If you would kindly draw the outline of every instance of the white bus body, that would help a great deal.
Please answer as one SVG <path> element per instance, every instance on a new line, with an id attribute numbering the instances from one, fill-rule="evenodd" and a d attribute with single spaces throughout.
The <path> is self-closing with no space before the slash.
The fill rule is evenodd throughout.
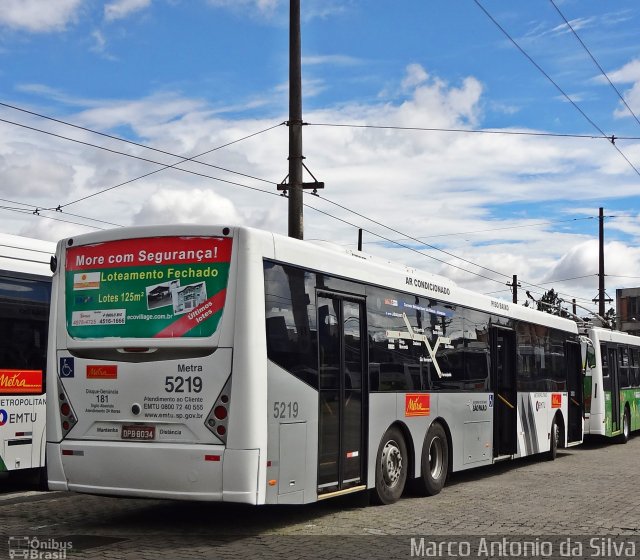
<path id="1" fill-rule="evenodd" d="M 45 376 L 47 333 L 51 284 L 50 258 L 56 252 L 54 243 L 5 234 L 0 235 L 0 474 L 27 469 L 41 469 L 45 464 L 45 423 L 46 415 Z"/>
<path id="2" fill-rule="evenodd" d="M 47 449 L 50 489 L 100 494 L 251 503 L 306 503 L 349 492 L 373 488 L 378 502 L 389 503 L 399 498 L 407 478 L 422 478 L 427 494 L 439 492 L 448 473 L 543 451 L 555 456 L 555 449 L 582 441 L 582 411 L 568 397 L 581 387 L 580 354 L 576 324 L 567 320 L 470 292 L 443 278 L 348 251 L 339 252 L 259 230 L 208 226 L 170 226 L 112 230 L 63 240 L 58 244 L 51 313 Z"/>

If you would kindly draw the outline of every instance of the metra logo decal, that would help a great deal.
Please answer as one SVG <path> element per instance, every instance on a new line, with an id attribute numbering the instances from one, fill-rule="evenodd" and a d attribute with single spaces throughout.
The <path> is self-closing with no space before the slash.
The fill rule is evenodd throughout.
<path id="1" fill-rule="evenodd" d="M 561 407 L 562 399 L 562 395 L 557 393 L 553 393 L 551 396 L 551 407 L 554 408 L 559 408 Z"/>
<path id="2" fill-rule="evenodd" d="M 34 394 L 42 392 L 42 370 L 22 370 L 0 369 L 0 392 L 3 394 Z"/>
<path id="3" fill-rule="evenodd" d="M 87 369 L 86 371 L 88 379 L 117 379 L 117 365 L 87 365 Z"/>
<path id="4" fill-rule="evenodd" d="M 420 416 L 429 416 L 430 412 L 430 394 L 407 394 L 405 397 L 405 417 Z"/>

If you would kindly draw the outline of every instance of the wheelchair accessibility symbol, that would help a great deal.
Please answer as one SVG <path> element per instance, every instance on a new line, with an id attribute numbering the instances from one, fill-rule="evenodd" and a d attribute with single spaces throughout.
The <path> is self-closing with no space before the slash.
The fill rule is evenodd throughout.
<path id="1" fill-rule="evenodd" d="M 74 378 L 74 358 L 70 357 L 61 357 L 60 360 L 60 367 L 59 371 L 60 373 L 60 377 L 65 378 Z"/>

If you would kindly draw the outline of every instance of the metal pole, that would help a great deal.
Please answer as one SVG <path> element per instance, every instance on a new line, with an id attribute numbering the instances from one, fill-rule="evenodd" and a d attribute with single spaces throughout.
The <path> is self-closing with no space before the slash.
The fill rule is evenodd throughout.
<path id="1" fill-rule="evenodd" d="M 515 304 L 519 303 L 518 302 L 518 295 L 517 290 L 518 286 L 517 275 L 513 275 L 513 283 L 512 285 L 513 287 L 512 296 L 513 294 L 512 301 Z"/>
<path id="2" fill-rule="evenodd" d="M 599 209 L 599 290 L 598 292 L 599 308 L 598 314 L 603 318 L 605 314 L 605 281 L 604 258 L 604 220 L 603 209 L 601 206 Z"/>
<path id="3" fill-rule="evenodd" d="M 300 19 L 300 0 L 290 0 L 290 55 L 289 78 L 289 174 L 288 209 L 288 236 L 303 240 L 303 223 L 302 184 L 303 180 L 302 149 L 302 97 L 301 74 L 301 42 Z"/>

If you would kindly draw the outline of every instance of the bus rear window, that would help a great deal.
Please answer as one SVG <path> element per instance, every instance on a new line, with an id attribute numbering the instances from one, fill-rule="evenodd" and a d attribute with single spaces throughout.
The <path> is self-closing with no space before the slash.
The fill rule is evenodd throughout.
<path id="1" fill-rule="evenodd" d="M 232 244 L 232 238 L 206 237 L 155 237 L 124 240 L 67 248 L 65 273 L 66 323 L 68 334 L 77 339 L 116 338 L 153 338 L 210 337 L 216 330 L 224 308 Z"/>

